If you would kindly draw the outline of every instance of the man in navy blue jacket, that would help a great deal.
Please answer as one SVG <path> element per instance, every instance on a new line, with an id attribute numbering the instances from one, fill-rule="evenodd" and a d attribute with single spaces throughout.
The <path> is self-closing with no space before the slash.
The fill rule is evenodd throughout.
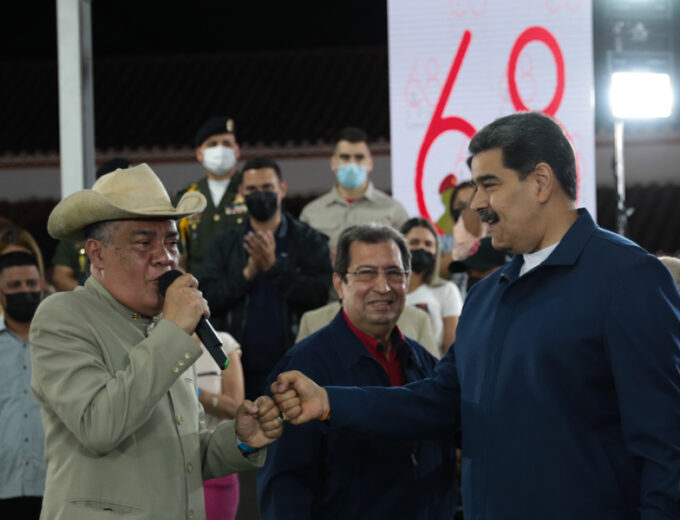
<path id="1" fill-rule="evenodd" d="M 347 431 L 322 432 L 320 422 L 287 429 L 282 438 L 268 450 L 266 465 L 258 473 L 258 490 L 262 519 L 373 519 L 406 518 L 410 520 L 452 520 L 456 506 L 455 471 L 455 449 L 452 430 L 446 439 L 416 442 L 411 439 L 394 440 Z M 342 301 L 342 308 L 331 323 L 292 348 L 272 372 L 271 379 L 284 370 L 300 369 L 324 385 L 383 386 L 399 386 L 434 375 L 436 359 L 416 342 L 402 335 L 396 323 L 404 307 L 410 260 L 409 248 L 402 235 L 391 227 L 362 225 L 348 228 L 339 237 L 333 277 L 334 286 Z"/>
<path id="2" fill-rule="evenodd" d="M 577 182 L 573 149 L 560 127 L 549 117 L 535 113 L 520 113 L 501 118 L 482 129 L 470 142 L 472 178 L 477 188 L 471 205 L 490 226 L 493 246 L 516 254 L 511 262 L 474 286 L 468 297 L 457 328 L 456 342 L 438 366 L 434 377 L 397 389 L 319 387 L 298 372 L 282 374 L 272 389 L 293 424 L 321 418 L 329 432 L 345 427 L 375 435 L 427 438 L 449 435 L 454 428 L 462 426 L 463 502 L 466 520 L 525 519 L 669 520 L 680 518 L 680 296 L 667 269 L 656 258 L 628 240 L 597 227 L 586 210 L 575 210 Z"/>

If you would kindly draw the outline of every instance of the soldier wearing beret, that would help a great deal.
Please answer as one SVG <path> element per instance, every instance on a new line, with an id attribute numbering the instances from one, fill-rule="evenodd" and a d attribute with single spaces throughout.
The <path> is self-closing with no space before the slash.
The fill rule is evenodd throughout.
<path id="1" fill-rule="evenodd" d="M 216 116 L 205 122 L 198 130 L 195 138 L 196 158 L 205 170 L 205 176 L 199 180 L 192 183 L 177 193 L 173 202 L 177 202 L 186 192 L 199 191 L 207 198 L 207 206 L 203 212 L 181 220 L 179 226 L 181 236 L 182 256 L 181 262 L 187 271 L 199 277 L 204 257 L 214 236 L 220 231 L 243 222 L 247 209 L 243 198 L 238 192 L 237 161 L 241 152 L 235 136 L 233 119 L 225 116 Z"/>

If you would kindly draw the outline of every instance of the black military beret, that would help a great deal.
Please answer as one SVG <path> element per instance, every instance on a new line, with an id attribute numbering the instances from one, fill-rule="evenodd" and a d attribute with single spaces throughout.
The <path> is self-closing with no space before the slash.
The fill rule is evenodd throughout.
<path id="1" fill-rule="evenodd" d="M 196 134 L 195 139 L 195 146 L 199 147 L 205 140 L 214 135 L 228 133 L 234 133 L 234 122 L 232 118 L 225 116 L 217 116 L 211 118 L 201 125 Z"/>

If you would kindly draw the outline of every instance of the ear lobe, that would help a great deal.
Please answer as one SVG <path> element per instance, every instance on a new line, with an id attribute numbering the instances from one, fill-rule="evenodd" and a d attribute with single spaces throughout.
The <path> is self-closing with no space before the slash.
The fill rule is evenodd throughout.
<path id="1" fill-rule="evenodd" d="M 90 262 L 95 269 L 102 269 L 103 267 L 102 244 L 97 240 L 91 238 L 86 241 L 85 246 L 86 252 L 90 261 Z"/>
<path id="2" fill-rule="evenodd" d="M 555 175 L 551 167 L 545 161 L 537 164 L 533 173 L 535 177 L 537 191 L 536 191 L 538 200 L 541 204 L 547 202 L 550 198 L 556 182 Z"/>

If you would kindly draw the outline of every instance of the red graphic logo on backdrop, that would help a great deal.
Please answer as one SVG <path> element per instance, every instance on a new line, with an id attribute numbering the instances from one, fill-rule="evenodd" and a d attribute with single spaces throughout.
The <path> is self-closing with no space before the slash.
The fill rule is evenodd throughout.
<path id="1" fill-rule="evenodd" d="M 417 205 L 420 215 L 432 221 L 431 217 L 426 204 L 423 186 L 424 170 L 426 159 L 435 140 L 443 134 L 449 131 L 460 132 L 470 140 L 476 132 L 474 126 L 464 118 L 457 116 L 443 116 L 444 108 L 449 100 L 472 38 L 471 32 L 467 29 L 463 35 L 425 134 L 418 154 L 414 179 Z M 518 37 L 513 45 L 508 61 L 507 74 L 508 89 L 513 106 L 516 111 L 526 111 L 531 110 L 524 102 L 520 95 L 515 78 L 518 59 L 525 46 L 534 41 L 543 43 L 548 47 L 555 61 L 557 77 L 555 92 L 549 104 L 540 111 L 554 118 L 559 108 L 563 98 L 565 87 L 565 68 L 563 55 L 558 42 L 550 31 L 542 27 L 534 26 L 526 29 Z M 580 184 L 580 177 L 577 166 L 577 189 Z"/>

